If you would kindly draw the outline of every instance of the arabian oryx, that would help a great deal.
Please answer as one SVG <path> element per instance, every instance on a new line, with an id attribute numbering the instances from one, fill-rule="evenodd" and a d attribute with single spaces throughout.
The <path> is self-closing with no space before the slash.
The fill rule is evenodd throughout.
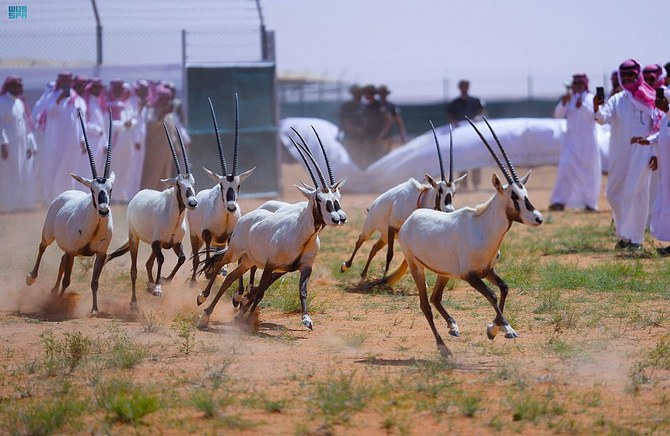
<path id="1" fill-rule="evenodd" d="M 115 178 L 114 172 L 110 172 L 112 143 L 111 138 L 111 130 L 112 119 L 110 110 L 110 133 L 103 176 L 98 176 L 94 159 L 88 140 L 82 115 L 79 110 L 79 118 L 92 173 L 92 180 L 77 175 L 71 174 L 74 179 L 89 189 L 91 194 L 75 190 L 69 190 L 62 193 L 50 204 L 44 224 L 37 258 L 33 270 L 26 276 L 26 283 L 31 286 L 37 278 L 42 256 L 46 248 L 55 240 L 64 253 L 61 259 L 57 280 L 51 292 L 57 292 L 62 278 L 61 296 L 69 285 L 75 256 L 96 256 L 91 280 L 92 300 L 91 314 L 95 315 L 98 311 L 97 302 L 98 281 L 104 264 L 107 250 L 112 238 L 113 226 L 112 214 L 109 207 L 112 188 Z M 46 174 L 42 177 L 54 176 Z"/>
<path id="2" fill-rule="evenodd" d="M 234 149 L 232 173 L 228 173 L 215 114 L 211 99 L 208 99 L 216 136 L 220 160 L 223 176 L 215 173 L 204 167 L 202 168 L 216 184 L 213 188 L 201 190 L 196 196 L 198 207 L 187 214 L 193 258 L 193 270 L 191 281 L 195 283 L 195 277 L 199 260 L 199 249 L 205 244 L 206 259 L 210 259 L 210 245 L 222 246 L 226 245 L 235 226 L 242 214 L 237 200 L 241 183 L 254 171 L 255 167 L 237 176 L 239 148 L 239 109 L 238 96 L 236 92 L 235 97 L 235 116 Z"/>
<path id="3" fill-rule="evenodd" d="M 335 182 L 329 162 L 327 163 L 330 183 L 326 181 L 314 157 L 307 146 L 303 149 L 290 137 L 306 165 L 315 187 L 305 186 L 296 186 L 308 201 L 281 206 L 275 210 L 255 209 L 242 217 L 235 228 L 228 246 L 211 257 L 210 261 L 205 261 L 203 270 L 218 268 L 222 265 L 238 261 L 238 266 L 228 274 L 217 294 L 200 318 L 199 328 L 203 329 L 207 327 L 210 316 L 220 298 L 232 283 L 253 267 L 262 268 L 263 272 L 258 286 L 252 289 L 246 302 L 239 293 L 235 298 L 243 303 L 238 317 L 253 313 L 271 284 L 288 272 L 300 271 L 299 292 L 302 311 L 302 323 L 311 330 L 314 326 L 307 310 L 307 284 L 312 272 L 312 266 L 320 247 L 319 234 L 324 227 L 344 225 L 347 217 L 340 205 L 341 196 L 338 189 L 345 183 L 344 179 Z M 210 293 L 208 288 L 198 296 L 197 304 L 202 304 Z M 308 157 L 319 175 L 320 185 L 308 161 Z"/>
<path id="4" fill-rule="evenodd" d="M 175 127 L 184 159 L 186 173 L 183 174 L 165 122 L 164 128 L 177 171 L 177 177 L 160 180 L 170 187 L 162 191 L 145 189 L 136 194 L 127 206 L 127 218 L 129 239 L 125 244 L 106 257 L 108 261 L 130 251 L 131 259 L 131 276 L 132 288 L 131 307 L 136 307 L 137 252 L 140 240 L 151 245 L 152 252 L 146 264 L 148 278 L 147 291 L 156 296 L 162 296 L 161 284 L 170 282 L 186 259 L 182 247 L 182 241 L 186 231 L 185 213 L 187 208 L 193 210 L 198 204 L 195 195 L 195 180 L 190 170 L 190 166 L 184 145 L 178 128 Z M 179 259 L 168 277 L 162 279 L 161 271 L 164 260 L 162 249 L 172 248 Z M 152 272 L 154 261 L 157 260 L 157 273 L 155 283 Z"/>
<path id="5" fill-rule="evenodd" d="M 534 208 L 529 199 L 525 184 L 529 178 L 530 172 L 520 179 L 491 126 L 485 121 L 497 143 L 509 169 L 509 174 L 483 136 L 472 122 L 468 119 L 495 160 L 508 183 L 504 185 L 495 173 L 491 178 L 496 192 L 488 201 L 473 208 L 466 207 L 447 214 L 428 209 L 420 209 L 412 213 L 400 230 L 399 240 L 405 260 L 393 273 L 373 284 L 392 283 L 398 280 L 409 267 L 419 292 L 421 308 L 435 337 L 439 351 L 446 356 L 451 354 L 435 327 L 427 293 L 424 269 L 427 268 L 438 275 L 430 300 L 449 325 L 451 335 L 459 336 L 458 326 L 442 305 L 441 301 L 444 288 L 449 278 L 461 278 L 486 297 L 495 310 L 496 316 L 492 324 L 487 327 L 487 337 L 492 340 L 502 327 L 506 338 L 514 338 L 518 336 L 502 313 L 509 287 L 494 270 L 502 240 L 514 221 L 536 227 L 543 223 L 543 218 L 540 212 Z M 498 286 L 501 294 L 499 303 L 494 292 L 482 281 L 483 277 Z"/>
<path id="6" fill-rule="evenodd" d="M 445 176 L 442 157 L 436 133 L 432 121 L 430 123 L 435 140 L 442 181 L 437 182 L 430 174 L 425 174 L 425 183 L 420 183 L 413 178 L 390 189 L 382 194 L 374 200 L 369 209 L 363 227 L 350 258 L 341 264 L 340 271 L 345 273 L 351 266 L 355 255 L 362 244 L 378 231 L 380 235 L 379 240 L 373 245 L 364 268 L 361 274 L 361 278 L 365 278 L 370 264 L 375 255 L 388 243 L 384 275 L 388 273 L 389 266 L 393 258 L 393 249 L 394 241 L 401 226 L 413 211 L 420 208 L 428 208 L 445 212 L 450 212 L 454 210 L 453 202 L 457 185 L 465 178 L 466 174 L 455 180 L 453 178 L 453 138 L 451 126 L 449 124 L 450 140 L 450 156 L 449 179 L 445 181 Z"/>

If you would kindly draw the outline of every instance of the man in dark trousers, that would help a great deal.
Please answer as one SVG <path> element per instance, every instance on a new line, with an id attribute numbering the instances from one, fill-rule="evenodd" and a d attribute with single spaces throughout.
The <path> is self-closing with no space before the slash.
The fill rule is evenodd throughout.
<path id="1" fill-rule="evenodd" d="M 459 80 L 458 87 L 460 91 L 460 96 L 450 102 L 446 108 L 447 120 L 454 128 L 466 122 L 466 116 L 474 121 L 484 114 L 485 110 L 485 104 L 481 99 L 468 95 L 469 87 L 469 81 L 465 80 Z M 479 168 L 469 170 L 469 177 L 463 181 L 465 187 L 468 179 L 472 181 L 472 185 L 474 189 L 478 189 L 481 177 Z M 461 172 L 459 176 L 465 172 Z"/>

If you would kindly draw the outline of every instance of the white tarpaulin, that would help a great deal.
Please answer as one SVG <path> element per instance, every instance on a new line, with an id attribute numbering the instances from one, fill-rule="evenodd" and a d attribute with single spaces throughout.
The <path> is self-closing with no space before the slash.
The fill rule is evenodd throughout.
<path id="1" fill-rule="evenodd" d="M 326 120 L 315 118 L 285 118 L 280 121 L 279 129 L 281 142 L 295 160 L 301 159 L 288 137 L 297 138 L 291 127 L 295 128 L 305 139 L 322 168 L 326 171 L 318 144 L 311 127 L 316 129 L 327 151 L 336 178 L 347 177 L 347 182 L 342 191 L 355 192 L 382 192 L 412 177 L 420 181 L 425 173 L 436 175 L 440 174 L 434 139 L 430 130 L 392 151 L 362 171 L 351 158 L 344 146 L 337 139 L 338 127 Z M 489 121 L 514 166 L 529 167 L 558 164 L 561 147 L 566 127 L 565 120 L 538 118 L 514 118 Z M 498 167 L 470 124 L 453 128 L 454 156 L 454 167 L 455 171 L 481 167 Z M 447 173 L 449 166 L 449 130 L 447 125 L 435 127 Z M 604 171 L 607 167 L 609 128 L 597 126 L 599 147 Z M 495 151 L 497 146 L 487 126 L 482 122 L 475 124 Z"/>

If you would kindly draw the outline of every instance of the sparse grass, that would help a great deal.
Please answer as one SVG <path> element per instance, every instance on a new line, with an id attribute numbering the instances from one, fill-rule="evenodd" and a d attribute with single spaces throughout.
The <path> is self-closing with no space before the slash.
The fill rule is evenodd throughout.
<path id="1" fill-rule="evenodd" d="M 140 312 L 141 316 L 140 319 L 145 333 L 153 333 L 159 331 L 164 326 L 165 320 L 164 316 L 156 312 L 152 311 L 146 312 L 141 310 Z"/>
<path id="2" fill-rule="evenodd" d="M 90 354 L 93 341 L 80 332 L 65 333 L 62 340 L 57 339 L 50 329 L 40 335 L 42 344 L 44 348 L 44 355 L 43 366 L 47 374 L 52 376 L 56 374 L 61 370 L 67 368 L 69 372 L 73 372 L 76 367 Z"/>
<path id="3" fill-rule="evenodd" d="M 360 349 L 363 344 L 367 338 L 366 334 L 362 332 L 354 332 L 349 334 L 344 337 L 345 344 L 349 347 L 356 349 Z"/>
<path id="4" fill-rule="evenodd" d="M 186 356 L 192 352 L 195 345 L 196 315 L 192 314 L 190 315 L 181 313 L 177 313 L 174 318 L 174 329 L 176 332 L 179 339 L 179 346 L 180 353 Z"/>
<path id="5" fill-rule="evenodd" d="M 96 402 L 99 408 L 106 412 L 108 420 L 129 423 L 135 426 L 142 422 L 143 417 L 160 409 L 160 400 L 155 396 L 150 394 L 146 394 L 141 387 L 124 380 L 113 379 L 107 382 L 97 385 L 95 390 Z"/>
<path id="6" fill-rule="evenodd" d="M 134 342 L 125 334 L 121 332 L 116 332 L 111 339 L 111 346 L 106 356 L 106 363 L 109 368 L 131 368 L 137 365 L 146 357 L 147 353 L 146 347 Z"/>
<path id="7" fill-rule="evenodd" d="M 261 308 L 273 308 L 285 313 L 300 313 L 301 309 L 299 295 L 299 273 L 288 274 L 278 280 L 266 291 L 263 299 L 259 306 Z M 318 288 L 312 284 L 311 287 L 308 283 L 307 303 L 311 314 L 322 312 L 324 307 L 322 302 L 315 298 L 319 295 Z M 311 276 L 310 283 L 315 279 L 314 275 Z"/>
<path id="8" fill-rule="evenodd" d="M 40 435 L 47 435 L 61 432 L 63 426 L 76 424 L 80 415 L 86 410 L 86 406 L 85 402 L 69 396 L 61 398 L 50 398 L 28 403 L 22 403 L 17 406 L 12 406 L 5 408 L 0 416 L 4 422 L 0 427 L 4 431 L 11 430 L 11 434 Z"/>
<path id="9" fill-rule="evenodd" d="M 349 421 L 353 413 L 361 410 L 365 407 L 371 396 L 370 389 L 366 387 L 359 382 L 354 380 L 354 373 L 349 375 L 343 374 L 329 378 L 324 381 L 319 381 L 314 383 L 313 403 L 324 416 L 327 424 L 330 425 L 341 423 L 345 423 Z"/>
<path id="10" fill-rule="evenodd" d="M 653 350 L 650 351 L 638 361 L 632 365 L 629 377 L 629 382 L 626 390 L 631 393 L 636 393 L 640 390 L 640 385 L 649 383 L 653 380 L 655 370 L 659 369 L 666 370 L 670 369 L 670 334 L 666 334 L 658 340 Z"/>
<path id="11" fill-rule="evenodd" d="M 561 403 L 556 399 L 550 390 L 544 396 L 539 398 L 527 392 L 520 394 L 513 395 L 508 398 L 509 406 L 511 410 L 513 421 L 524 421 L 537 422 L 542 419 L 562 415 L 566 412 Z"/>

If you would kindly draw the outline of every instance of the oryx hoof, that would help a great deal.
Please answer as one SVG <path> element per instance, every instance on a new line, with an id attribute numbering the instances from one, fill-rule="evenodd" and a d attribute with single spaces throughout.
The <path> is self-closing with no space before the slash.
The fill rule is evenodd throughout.
<path id="1" fill-rule="evenodd" d="M 26 284 L 29 286 L 33 284 L 36 280 L 36 276 L 33 276 L 30 272 L 26 277 Z"/>
<path id="2" fill-rule="evenodd" d="M 197 299 L 197 305 L 199 306 L 203 304 L 206 300 L 207 298 L 208 297 L 204 295 L 204 292 L 202 292 L 198 294 Z"/>
<path id="3" fill-rule="evenodd" d="M 99 313 L 98 309 L 96 308 L 91 310 L 90 317 L 97 317 Z"/>
<path id="4" fill-rule="evenodd" d="M 240 304 L 243 299 L 242 295 L 237 293 L 235 293 L 234 295 L 233 293 L 232 299 L 231 299 L 233 307 L 237 308 Z"/>
<path id="5" fill-rule="evenodd" d="M 313 323 L 309 315 L 305 314 L 302 318 L 302 324 L 304 325 L 311 330 L 313 330 Z"/>
<path id="6" fill-rule="evenodd" d="M 163 277 L 164 278 L 160 278 L 160 284 L 167 284 L 167 285 L 171 284 L 172 279 L 171 278 L 167 278 Z M 159 286 L 161 285 L 156 285 Z"/>
<path id="7" fill-rule="evenodd" d="M 494 323 L 487 325 L 487 335 L 488 339 L 493 340 L 496 336 L 500 329 L 500 326 Z"/>
<path id="8" fill-rule="evenodd" d="M 518 338 L 519 335 L 516 332 L 510 325 L 507 325 L 503 326 L 505 333 L 504 337 L 507 339 L 511 339 Z"/>
<path id="9" fill-rule="evenodd" d="M 459 337 L 460 335 L 460 331 L 457 325 L 457 324 L 454 323 L 450 325 L 449 334 L 455 337 Z"/>
<path id="10" fill-rule="evenodd" d="M 199 319 L 197 326 L 198 330 L 208 330 L 208 327 L 210 316 L 205 313 L 203 313 Z"/>
<path id="11" fill-rule="evenodd" d="M 130 307 L 131 311 L 136 312 L 139 310 L 138 304 L 137 301 L 131 301 L 130 303 Z"/>
<path id="12" fill-rule="evenodd" d="M 159 297 L 163 296 L 162 295 L 162 293 L 161 284 L 156 284 L 154 288 L 152 292 L 151 291 L 152 296 Z"/>
<path id="13" fill-rule="evenodd" d="M 350 268 L 350 265 L 347 265 L 347 264 L 346 260 L 344 263 L 343 261 L 340 267 L 340 271 L 344 273 L 345 272 Z"/>
<path id="14" fill-rule="evenodd" d="M 220 274 L 222 277 L 226 277 L 228 273 L 228 269 L 227 265 L 224 265 L 220 272 Z"/>
<path id="15" fill-rule="evenodd" d="M 453 353 L 449 350 L 445 344 L 438 344 L 437 347 L 442 357 L 446 358 L 450 358 L 453 357 Z"/>

